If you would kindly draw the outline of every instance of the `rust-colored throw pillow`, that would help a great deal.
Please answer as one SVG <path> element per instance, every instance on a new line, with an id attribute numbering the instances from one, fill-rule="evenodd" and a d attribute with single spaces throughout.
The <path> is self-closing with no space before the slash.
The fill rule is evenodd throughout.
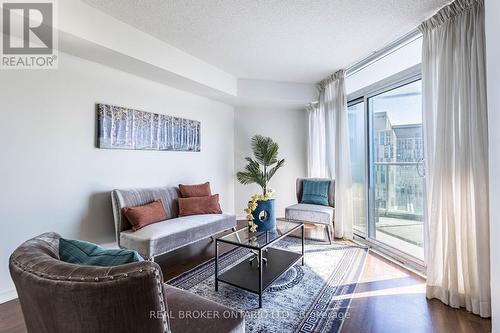
<path id="1" fill-rule="evenodd" d="M 136 231 L 150 224 L 161 221 L 166 220 L 167 216 L 161 199 L 159 199 L 148 204 L 132 207 L 126 207 L 122 208 L 122 212 L 132 226 L 133 230 Z"/>
<path id="2" fill-rule="evenodd" d="M 181 198 L 178 199 L 179 211 L 179 216 L 185 216 L 203 214 L 218 214 L 222 213 L 219 202 L 219 194 L 208 196 L 203 197 Z"/>
<path id="3" fill-rule="evenodd" d="M 211 191 L 210 184 L 211 183 L 207 182 L 206 183 L 193 185 L 186 185 L 180 184 L 179 187 L 180 192 L 182 198 L 201 197 L 211 196 Z"/>

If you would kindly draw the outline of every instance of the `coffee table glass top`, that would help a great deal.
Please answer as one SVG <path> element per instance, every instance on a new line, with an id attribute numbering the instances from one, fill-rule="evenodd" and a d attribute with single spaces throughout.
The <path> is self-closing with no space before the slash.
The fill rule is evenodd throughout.
<path id="1" fill-rule="evenodd" d="M 272 243 L 297 230 L 302 226 L 302 222 L 283 219 L 277 219 L 276 224 L 276 230 L 271 231 L 255 232 L 254 233 L 250 232 L 248 226 L 224 236 L 222 236 L 217 240 L 222 242 L 254 249 L 260 249 L 266 247 Z"/>

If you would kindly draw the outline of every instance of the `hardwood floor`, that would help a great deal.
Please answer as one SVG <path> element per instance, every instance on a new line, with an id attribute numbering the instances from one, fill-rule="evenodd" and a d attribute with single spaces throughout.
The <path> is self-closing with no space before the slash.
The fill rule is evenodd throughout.
<path id="1" fill-rule="evenodd" d="M 397 333 L 401 332 L 408 333 L 432 332 L 447 333 L 483 333 L 491 332 L 491 320 L 481 318 L 462 309 L 453 309 L 436 300 L 427 300 L 425 296 L 425 280 L 419 276 L 375 254 L 371 251 L 366 262 L 365 268 L 353 297 L 349 311 L 349 317 L 345 320 L 342 332 L 371 333 Z"/>
<path id="2" fill-rule="evenodd" d="M 349 311 L 349 317 L 345 320 L 342 332 L 351 333 L 390 333 L 394 332 L 415 333 L 443 332 L 458 333 L 485 333 L 491 331 L 491 320 L 478 317 L 462 309 L 458 310 L 450 308 L 435 300 L 429 301 L 425 299 L 425 282 L 422 278 L 379 256 L 370 252 L 356 292 L 352 295 L 353 299 Z M 158 258 L 157 262 L 162 268 L 165 281 L 197 266 L 214 256 L 213 243 L 208 240 L 204 240 Z M 0 333 L 17 333 L 26 332 L 21 310 L 17 299 L 0 305 Z"/>
<path id="3" fill-rule="evenodd" d="M 19 303 L 17 299 L 1 304 L 0 305 L 0 332 L 5 333 L 17 333 L 26 332 L 24 321 Z"/>

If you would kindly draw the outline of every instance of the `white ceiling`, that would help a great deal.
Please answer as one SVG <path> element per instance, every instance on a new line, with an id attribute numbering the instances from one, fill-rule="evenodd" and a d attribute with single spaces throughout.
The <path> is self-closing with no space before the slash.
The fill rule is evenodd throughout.
<path id="1" fill-rule="evenodd" d="M 310 83 L 315 83 L 338 69 L 346 67 L 417 27 L 419 23 L 431 16 L 450 0 L 271 0 L 265 1 L 247 0 L 82 0 L 92 6 L 114 17 L 162 40 L 239 78 L 245 78 Z"/>

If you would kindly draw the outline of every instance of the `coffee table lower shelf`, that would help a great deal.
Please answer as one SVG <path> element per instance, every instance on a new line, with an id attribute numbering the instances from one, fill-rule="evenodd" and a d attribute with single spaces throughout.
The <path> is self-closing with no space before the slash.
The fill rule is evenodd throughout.
<path id="1" fill-rule="evenodd" d="M 267 262 L 263 261 L 262 274 L 262 280 L 259 279 L 260 275 L 260 271 L 256 259 L 251 263 L 246 259 L 216 277 L 216 291 L 218 288 L 218 282 L 223 282 L 231 285 L 259 295 L 259 307 L 262 307 L 262 293 L 278 278 L 296 263 L 303 258 L 302 254 L 275 248 L 267 248 L 263 253 L 263 258 L 267 258 Z"/>

